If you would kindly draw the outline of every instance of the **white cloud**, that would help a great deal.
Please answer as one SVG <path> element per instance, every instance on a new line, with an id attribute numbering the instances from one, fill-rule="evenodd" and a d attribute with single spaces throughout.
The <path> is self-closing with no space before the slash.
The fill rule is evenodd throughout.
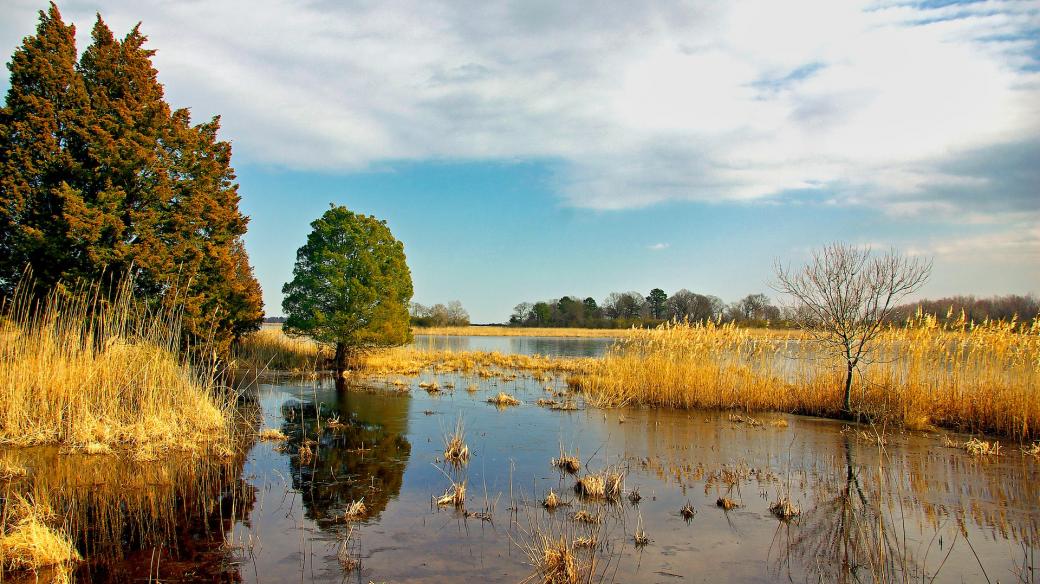
<path id="1" fill-rule="evenodd" d="M 661 251 L 666 249 L 670 247 L 670 244 L 665 242 L 660 242 L 647 246 L 647 249 L 654 251 Z"/>
<path id="2" fill-rule="evenodd" d="M 606 209 L 637 207 L 672 200 L 741 201 L 782 198 L 785 192 L 817 193 L 831 203 L 879 205 L 892 214 L 1037 212 L 1033 169 L 1013 185 L 986 163 L 963 169 L 960 160 L 982 160 L 990 150 L 1040 142 L 1040 70 L 1036 61 L 1040 2 L 995 1 L 925 9 L 905 2 L 835 2 L 831 0 L 668 3 L 453 2 L 353 3 L 258 0 L 191 3 L 72 0 L 61 5 L 67 18 L 79 24 L 82 47 L 97 9 L 120 34 L 140 19 L 158 53 L 155 61 L 173 102 L 192 106 L 198 117 L 220 112 L 239 159 L 302 169 L 356 170 L 398 160 L 539 158 L 558 161 L 557 189 L 569 205 Z M 38 2 L 13 2 L 0 32 L 8 47 L 30 32 Z M 1017 169 L 1040 166 L 1035 147 Z"/>

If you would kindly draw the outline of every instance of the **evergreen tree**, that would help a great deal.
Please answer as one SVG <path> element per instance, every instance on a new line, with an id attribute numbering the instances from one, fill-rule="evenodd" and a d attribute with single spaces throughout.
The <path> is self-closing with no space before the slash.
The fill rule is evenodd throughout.
<path id="1" fill-rule="evenodd" d="M 332 207 L 310 225 L 313 229 L 306 242 L 298 251 L 293 280 L 283 286 L 284 299 L 282 305 L 287 318 L 283 328 L 289 335 L 307 335 L 321 343 L 336 346 L 336 370 L 343 371 L 348 368 L 351 355 L 358 349 L 399 345 L 411 339 L 408 309 L 413 290 L 410 271 L 407 265 L 403 245 L 395 239 L 384 221 L 368 216 L 354 214 L 344 206 Z"/>
<path id="2" fill-rule="evenodd" d="M 37 282 L 51 287 L 83 261 L 70 235 L 65 210 L 79 205 L 83 172 L 80 164 L 85 152 L 85 121 L 90 115 L 90 106 L 82 79 L 76 72 L 75 26 L 64 24 L 56 6 L 52 3 L 48 11 L 41 11 L 36 35 L 27 37 L 13 55 L 8 67 L 11 73 L 5 104 L 0 113 L 0 292 L 10 294 L 27 265 L 32 265 Z"/>
<path id="3" fill-rule="evenodd" d="M 40 283 L 48 288 L 63 280 L 132 277 L 142 297 L 183 306 L 187 343 L 207 342 L 224 355 L 237 335 L 259 327 L 262 316 L 261 296 L 242 242 L 248 220 L 240 212 L 229 143 L 218 140 L 219 118 L 193 126 L 187 109 L 171 111 L 151 60 L 154 55 L 138 25 L 119 41 L 99 16 L 92 31 L 92 41 L 77 65 L 73 26 L 64 26 L 54 4 L 42 16 L 36 37 L 28 37 L 11 61 L 12 83 L 0 121 L 0 159 L 4 172 L 0 184 L 0 291 L 12 289 L 27 264 L 31 265 Z"/>

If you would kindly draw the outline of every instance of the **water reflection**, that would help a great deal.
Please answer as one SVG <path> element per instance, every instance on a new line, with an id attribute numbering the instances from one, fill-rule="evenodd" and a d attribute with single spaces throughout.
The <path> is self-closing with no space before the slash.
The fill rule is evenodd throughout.
<path id="1" fill-rule="evenodd" d="M 581 338 L 559 337 L 474 336 L 428 335 L 415 335 L 412 346 L 420 350 L 471 351 L 498 352 L 508 354 L 516 354 L 573 357 L 603 357 L 616 339 L 605 337 Z"/>
<path id="2" fill-rule="evenodd" d="M 283 432 L 291 438 L 287 448 L 297 454 L 291 459 L 292 487 L 301 493 L 308 518 L 316 521 L 320 527 L 329 527 L 343 523 L 345 510 L 353 501 L 363 500 L 367 509 L 365 518 L 375 522 L 391 500 L 399 494 L 412 447 L 407 439 L 409 399 L 399 396 L 390 396 L 351 390 L 340 379 L 334 393 L 324 392 L 313 401 L 290 401 L 282 406 Z M 313 453 L 312 457 L 300 456 L 300 449 L 305 446 Z"/>

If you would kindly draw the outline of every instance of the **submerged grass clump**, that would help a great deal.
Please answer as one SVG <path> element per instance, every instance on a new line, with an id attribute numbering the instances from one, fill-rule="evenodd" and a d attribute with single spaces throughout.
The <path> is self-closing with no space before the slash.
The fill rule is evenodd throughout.
<path id="1" fill-rule="evenodd" d="M 567 378 L 568 385 L 582 390 L 590 403 L 607 407 L 637 404 L 685 408 L 734 409 L 742 411 L 775 411 L 832 416 L 843 414 L 844 363 L 836 362 L 809 339 L 783 336 L 709 322 L 704 324 L 671 323 L 652 330 L 637 330 L 617 342 L 605 358 Z M 1040 436 L 1040 360 L 1040 318 L 1029 322 L 1005 321 L 967 322 L 964 318 L 943 324 L 930 315 L 919 314 L 901 326 L 892 325 L 879 334 L 868 365 L 857 370 L 854 382 L 853 406 L 873 419 L 913 428 L 927 428 L 934 425 L 972 432 L 989 432 L 1027 440 Z M 733 421 L 754 425 L 761 421 L 739 414 Z"/>
<path id="2" fill-rule="evenodd" d="M 624 472 L 616 468 L 609 468 L 597 473 L 589 474 L 579 478 L 574 487 L 576 493 L 584 498 L 617 500 L 621 498 L 624 490 Z"/>
<path id="3" fill-rule="evenodd" d="M 267 428 L 260 431 L 258 435 L 261 441 L 284 441 L 288 440 L 288 436 L 278 429 L 272 428 Z"/>
<path id="4" fill-rule="evenodd" d="M 486 401 L 499 407 L 514 406 L 521 404 L 520 400 L 513 396 L 504 392 L 500 392 L 496 395 Z"/>
<path id="5" fill-rule="evenodd" d="M 42 299 L 36 299 L 32 284 L 27 276 L 2 308 L 0 319 L 0 443 L 21 446 L 51 444 L 70 450 L 104 453 L 114 449 L 147 451 L 151 455 L 169 450 L 200 451 L 214 447 L 224 451 L 230 448 L 234 398 L 215 381 L 215 367 L 195 361 L 181 347 L 180 311 L 173 308 L 149 308 L 134 299 L 132 281 L 123 281 L 108 298 L 100 285 L 86 286 L 70 291 L 61 288 Z M 202 346 L 193 353 L 206 354 Z"/>

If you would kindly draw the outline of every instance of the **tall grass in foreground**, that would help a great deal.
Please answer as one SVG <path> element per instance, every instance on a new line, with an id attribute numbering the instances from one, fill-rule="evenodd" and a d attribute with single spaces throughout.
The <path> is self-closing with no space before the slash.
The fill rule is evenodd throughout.
<path id="1" fill-rule="evenodd" d="M 180 312 L 173 310 L 148 310 L 133 297 L 131 281 L 123 282 L 108 300 L 99 285 L 85 286 L 72 292 L 56 292 L 39 301 L 34 298 L 30 284 L 21 284 L 0 315 L 0 443 L 20 446 L 50 444 L 91 453 L 101 453 L 127 448 L 139 459 L 152 458 L 164 451 L 216 448 L 226 455 L 231 444 L 233 404 L 231 396 L 218 389 L 213 369 L 203 373 L 192 366 L 186 353 L 180 351 Z"/>
<path id="2" fill-rule="evenodd" d="M 854 407 L 876 419 L 922 428 L 933 424 L 959 430 L 989 432 L 1027 440 L 1040 435 L 1040 319 L 1029 323 L 999 322 L 939 324 L 935 318 L 921 314 L 903 326 L 889 328 L 881 334 L 871 363 L 859 369 L 853 396 Z M 594 405 L 615 406 L 631 403 L 684 408 L 737 408 L 747 410 L 768 410 L 836 416 L 842 412 L 843 364 L 820 352 L 818 347 L 806 340 L 768 338 L 730 325 L 678 323 L 635 333 L 617 343 L 606 357 L 574 380 Z"/>

